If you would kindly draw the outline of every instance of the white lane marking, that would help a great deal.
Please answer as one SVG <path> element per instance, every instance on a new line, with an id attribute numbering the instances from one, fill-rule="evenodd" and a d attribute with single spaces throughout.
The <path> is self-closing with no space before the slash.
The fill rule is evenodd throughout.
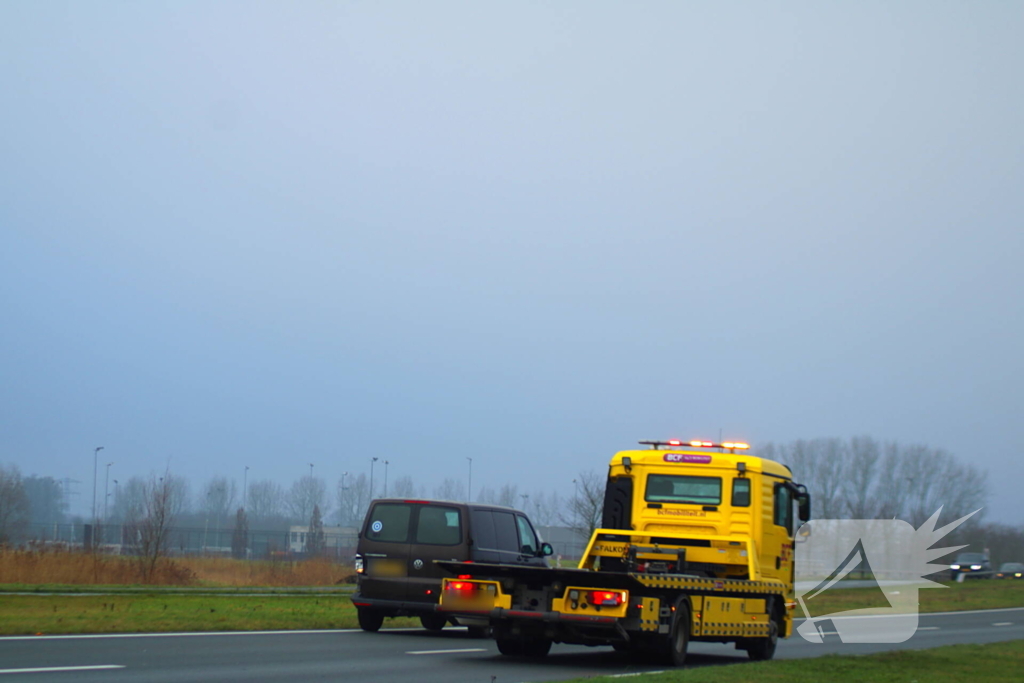
<path id="1" fill-rule="evenodd" d="M 999 622 L 997 623 L 993 623 L 992 626 L 996 626 L 998 627 L 1005 626 L 1009 626 L 1013 625 L 1014 622 Z"/>
<path id="2" fill-rule="evenodd" d="M 82 671 L 121 669 L 126 667 L 123 665 L 91 665 L 89 666 L 46 667 L 38 668 L 4 669 L 0 669 L 0 675 L 5 674 L 42 673 L 57 672 Z"/>
<path id="3" fill-rule="evenodd" d="M 483 648 L 463 648 L 461 649 L 427 650 L 415 651 L 407 651 L 406 654 L 411 655 L 420 655 L 443 654 L 463 653 L 480 652 L 486 652 L 487 650 Z"/>
<path id="4" fill-rule="evenodd" d="M 616 674 L 607 675 L 607 677 L 612 678 L 616 678 L 633 677 L 647 675 L 666 673 L 663 669 L 659 671 L 635 672 Z"/>
<path id="5" fill-rule="evenodd" d="M 37 641 L 42 640 L 125 638 L 199 637 L 263 635 L 326 634 L 362 633 L 362 629 L 308 629 L 305 630 L 247 631 L 190 632 L 142 633 L 84 634 L 75 634 L 32 636 L 12 636 L 0 637 L 0 642 L 23 640 Z M 423 628 L 383 628 L 380 632 L 408 632 L 423 631 Z M 459 630 L 459 627 L 452 627 L 453 631 Z"/>

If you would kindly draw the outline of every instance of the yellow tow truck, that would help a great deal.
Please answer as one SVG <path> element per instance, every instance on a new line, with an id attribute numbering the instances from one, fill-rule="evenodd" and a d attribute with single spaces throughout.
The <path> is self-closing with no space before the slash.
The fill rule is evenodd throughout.
<path id="1" fill-rule="evenodd" d="M 794 601 L 794 507 L 801 522 L 810 519 L 810 496 L 784 465 L 748 454 L 745 442 L 672 441 L 640 441 L 649 448 L 618 452 L 610 461 L 600 528 L 594 531 L 577 569 L 505 566 L 477 563 L 438 562 L 454 576 L 443 580 L 438 610 L 467 623 L 488 623 L 502 655 L 544 657 L 554 642 L 610 646 L 647 655 L 676 666 L 684 662 L 689 641 L 732 642 L 756 661 L 773 658 L 778 638 L 791 635 Z"/>

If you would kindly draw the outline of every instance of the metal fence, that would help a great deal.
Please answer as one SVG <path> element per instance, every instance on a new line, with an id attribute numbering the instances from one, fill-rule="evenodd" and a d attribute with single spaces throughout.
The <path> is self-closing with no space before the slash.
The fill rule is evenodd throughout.
<path id="1" fill-rule="evenodd" d="M 292 557 L 298 559 L 306 556 L 305 534 L 300 534 L 293 530 L 274 530 L 250 529 L 238 549 L 233 546 L 234 530 L 215 527 L 175 527 L 169 528 L 166 550 L 167 555 L 242 557 L 254 559 Z M 100 525 L 79 523 L 75 524 L 33 524 L 12 539 L 15 545 L 42 548 L 94 549 L 104 553 L 129 555 L 136 554 L 140 539 L 138 530 L 131 525 L 112 524 Z M 353 532 L 339 533 L 324 532 L 322 551 L 317 555 L 348 561 L 355 554 L 357 538 Z"/>

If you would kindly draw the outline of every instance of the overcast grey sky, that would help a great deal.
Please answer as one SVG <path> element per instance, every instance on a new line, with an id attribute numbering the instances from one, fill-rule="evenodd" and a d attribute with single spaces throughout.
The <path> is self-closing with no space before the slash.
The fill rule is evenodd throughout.
<path id="1" fill-rule="evenodd" d="M 472 456 L 474 485 L 572 490 L 571 478 L 643 438 L 733 438 L 759 442 L 860 434 L 943 448 L 990 471 L 993 496 L 987 519 L 1024 523 L 1019 491 L 1023 467 L 1024 115 L 1024 2 L 701 3 L 29 2 L 0 3 L 0 459 L 31 473 L 82 480 L 80 511 L 90 504 L 93 447 L 122 479 L 169 467 L 198 483 L 215 474 L 290 482 L 314 462 L 321 477 L 368 470 L 373 455 L 389 459 L 391 478 L 408 474 L 431 486 L 446 476 L 464 477 Z"/>

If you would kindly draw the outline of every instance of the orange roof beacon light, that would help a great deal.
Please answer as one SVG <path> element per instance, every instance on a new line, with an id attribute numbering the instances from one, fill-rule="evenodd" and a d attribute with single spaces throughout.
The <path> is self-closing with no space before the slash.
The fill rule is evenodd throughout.
<path id="1" fill-rule="evenodd" d="M 638 442 L 642 445 L 648 445 L 655 449 L 663 447 L 673 448 L 684 447 L 713 448 L 717 448 L 735 452 L 737 450 L 746 450 L 750 448 L 749 444 L 742 442 L 724 442 L 717 444 L 710 441 L 694 440 L 689 441 L 673 440 L 664 441 L 648 440 Z"/>

